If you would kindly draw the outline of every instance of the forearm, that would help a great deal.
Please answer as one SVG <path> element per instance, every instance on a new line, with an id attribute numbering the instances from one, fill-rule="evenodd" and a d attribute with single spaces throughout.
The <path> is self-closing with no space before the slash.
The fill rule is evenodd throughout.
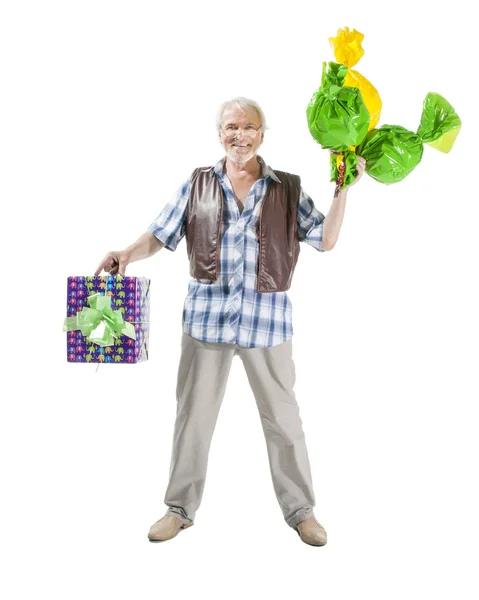
<path id="1" fill-rule="evenodd" d="M 332 249 L 337 241 L 342 224 L 344 215 L 348 189 L 340 190 L 335 195 L 328 214 L 325 218 L 323 225 L 323 241 L 322 245 L 327 249 Z"/>
<path id="2" fill-rule="evenodd" d="M 148 231 L 138 238 L 138 240 L 124 250 L 128 254 L 129 262 L 132 262 L 148 258 L 163 248 L 164 244 L 152 233 Z"/>

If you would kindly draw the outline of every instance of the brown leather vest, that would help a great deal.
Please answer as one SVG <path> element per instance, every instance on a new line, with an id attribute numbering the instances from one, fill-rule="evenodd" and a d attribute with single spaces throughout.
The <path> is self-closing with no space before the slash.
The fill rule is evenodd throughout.
<path id="1" fill-rule="evenodd" d="M 285 291 L 289 289 L 300 250 L 297 228 L 297 214 L 301 185 L 299 176 L 275 170 L 281 184 L 271 179 L 261 208 L 258 228 L 259 254 L 257 272 L 257 291 L 263 293 Z M 217 281 L 219 273 L 219 261 L 223 215 L 224 193 L 212 167 L 196 168 L 192 174 L 190 194 L 187 207 L 186 234 L 187 252 L 190 263 L 190 275 L 195 278 Z"/>

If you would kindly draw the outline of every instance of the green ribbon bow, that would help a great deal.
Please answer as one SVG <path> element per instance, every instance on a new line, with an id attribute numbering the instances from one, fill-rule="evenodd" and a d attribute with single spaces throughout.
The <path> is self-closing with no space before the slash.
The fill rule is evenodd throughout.
<path id="1" fill-rule="evenodd" d="M 66 318 L 64 322 L 63 331 L 81 330 L 82 334 L 86 337 L 87 341 L 97 344 L 101 347 L 110 346 L 114 344 L 114 338 L 118 338 L 122 335 L 125 335 L 132 339 L 136 339 L 135 327 L 130 323 L 124 321 L 122 314 L 120 310 L 113 311 L 111 308 L 111 297 L 99 293 L 95 293 L 87 297 L 87 301 L 91 308 L 85 307 L 74 316 Z"/>

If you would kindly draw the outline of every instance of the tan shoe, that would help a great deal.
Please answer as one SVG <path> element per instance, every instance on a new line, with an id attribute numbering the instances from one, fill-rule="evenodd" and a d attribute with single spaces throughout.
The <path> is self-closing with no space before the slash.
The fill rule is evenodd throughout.
<path id="1" fill-rule="evenodd" d="M 302 541 L 310 545 L 319 546 L 324 546 L 327 542 L 327 535 L 325 530 L 321 524 L 316 520 L 314 516 L 312 516 L 298 523 L 296 529 Z"/>
<path id="2" fill-rule="evenodd" d="M 180 529 L 185 529 L 192 526 L 195 523 L 191 523 L 187 525 L 178 519 L 169 515 L 165 515 L 162 519 L 158 520 L 150 529 L 148 535 L 149 541 L 165 541 L 171 539 L 177 535 Z"/>

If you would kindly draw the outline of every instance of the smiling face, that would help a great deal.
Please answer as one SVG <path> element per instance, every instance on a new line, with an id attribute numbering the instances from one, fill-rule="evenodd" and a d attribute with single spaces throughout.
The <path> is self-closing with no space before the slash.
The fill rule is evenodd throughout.
<path id="1" fill-rule="evenodd" d="M 264 133 L 263 129 L 259 129 L 261 122 L 258 113 L 252 108 L 245 110 L 235 106 L 230 106 L 225 109 L 222 116 L 221 123 L 222 130 L 219 131 L 219 139 L 229 159 L 235 162 L 241 163 L 245 163 L 255 156 L 264 139 Z M 247 136 L 248 132 L 255 133 L 254 137 Z M 258 130 L 256 134 L 254 130 Z"/>

